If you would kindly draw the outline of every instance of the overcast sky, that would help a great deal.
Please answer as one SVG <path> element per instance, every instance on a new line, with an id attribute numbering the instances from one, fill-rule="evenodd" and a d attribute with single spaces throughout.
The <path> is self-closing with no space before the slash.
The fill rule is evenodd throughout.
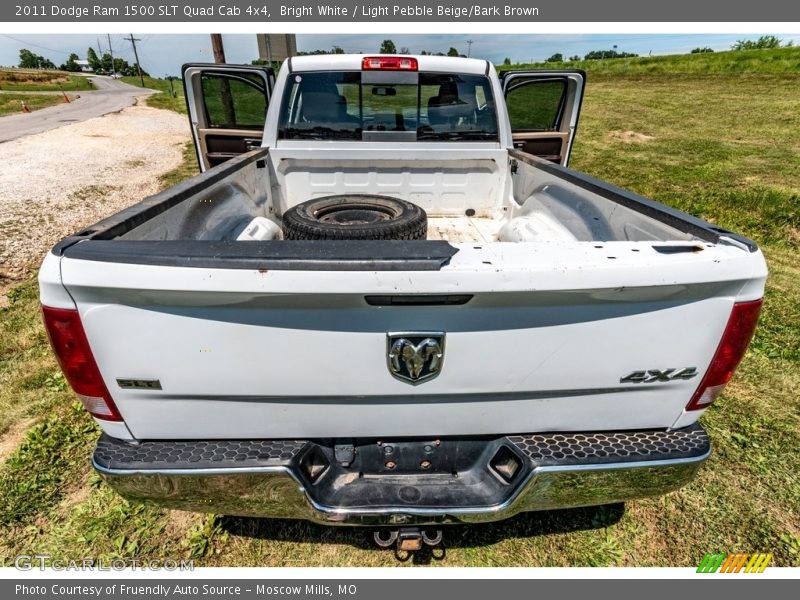
<path id="1" fill-rule="evenodd" d="M 678 35 L 674 34 L 640 35 L 553 35 L 495 34 L 421 35 L 387 34 L 380 35 L 334 34 L 327 35 L 297 34 L 298 50 L 329 49 L 336 44 L 349 52 L 377 52 L 382 39 L 392 39 L 398 48 L 407 47 L 415 54 L 421 51 L 446 52 L 452 45 L 465 55 L 468 50 L 467 40 L 473 40 L 471 56 L 490 60 L 500 64 L 507 56 L 514 62 L 541 61 L 559 51 L 565 56 L 582 55 L 592 50 L 610 49 L 616 44 L 619 51 L 635 52 L 640 55 L 683 54 L 698 46 L 708 46 L 715 50 L 727 50 L 737 39 L 756 39 L 759 34 L 738 34 Z M 155 76 L 179 74 L 181 64 L 188 62 L 209 62 L 213 60 L 208 35 L 134 34 L 139 38 L 138 49 L 143 68 Z M 27 48 L 61 65 L 72 51 L 84 59 L 88 46 L 108 50 L 108 37 L 102 33 L 95 35 L 82 34 L 58 35 L 0 34 L 0 65 L 17 65 L 20 48 Z M 256 38 L 251 34 L 224 35 L 227 62 L 248 63 L 257 57 Z M 111 43 L 115 55 L 134 62 L 130 43 L 120 34 L 112 34 Z M 800 35 L 778 34 L 778 37 L 800 43 Z"/>

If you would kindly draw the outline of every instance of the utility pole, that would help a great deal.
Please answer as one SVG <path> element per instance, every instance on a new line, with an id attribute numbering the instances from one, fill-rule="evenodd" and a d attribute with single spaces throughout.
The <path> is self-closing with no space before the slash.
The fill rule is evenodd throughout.
<path id="1" fill-rule="evenodd" d="M 223 43 L 222 36 L 221 34 L 210 34 L 214 59 L 215 63 L 224 63 L 226 62 Z"/>
<path id="2" fill-rule="evenodd" d="M 145 87 L 144 81 L 139 61 L 138 54 L 136 46 L 136 41 L 142 41 L 138 38 L 134 38 L 133 34 L 130 34 L 130 37 L 125 39 L 131 42 L 133 49 L 135 57 L 137 69 L 138 74 L 140 78 L 141 86 Z"/>
<path id="3" fill-rule="evenodd" d="M 470 39 L 466 41 L 466 42 L 468 46 L 468 52 L 467 57 L 470 57 L 471 55 L 471 47 L 474 42 L 475 41 Z"/>
<path id="4" fill-rule="evenodd" d="M 233 98 L 229 81 L 224 78 L 220 78 L 219 82 L 220 98 L 223 110 L 223 116 L 225 123 L 228 127 L 234 127 L 236 120 Z M 223 41 L 221 34 L 210 34 L 214 59 L 215 63 L 221 64 L 226 62 L 225 57 Z"/>
<path id="5" fill-rule="evenodd" d="M 113 50 L 112 48 L 110 34 L 107 34 L 109 47 L 109 51 L 111 58 L 112 72 L 112 76 L 115 80 L 116 78 L 116 73 L 113 54 Z"/>

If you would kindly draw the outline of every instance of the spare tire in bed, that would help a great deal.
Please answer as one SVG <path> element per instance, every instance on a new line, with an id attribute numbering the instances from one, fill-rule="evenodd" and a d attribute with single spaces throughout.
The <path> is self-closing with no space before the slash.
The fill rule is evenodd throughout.
<path id="1" fill-rule="evenodd" d="M 284 239 L 291 240 L 425 240 L 427 235 L 427 215 L 422 208 L 408 201 L 386 196 L 372 195 L 349 194 L 323 197 L 307 201 L 289 209 L 282 215 L 282 226 Z"/>

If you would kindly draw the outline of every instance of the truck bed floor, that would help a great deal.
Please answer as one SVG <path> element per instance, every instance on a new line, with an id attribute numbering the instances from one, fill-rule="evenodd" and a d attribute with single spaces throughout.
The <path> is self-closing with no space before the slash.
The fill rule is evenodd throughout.
<path id="1" fill-rule="evenodd" d="M 427 239 L 432 240 L 442 240 L 454 243 L 480 242 L 485 243 L 496 241 L 501 222 L 498 218 L 487 217 L 428 217 L 428 232 Z"/>

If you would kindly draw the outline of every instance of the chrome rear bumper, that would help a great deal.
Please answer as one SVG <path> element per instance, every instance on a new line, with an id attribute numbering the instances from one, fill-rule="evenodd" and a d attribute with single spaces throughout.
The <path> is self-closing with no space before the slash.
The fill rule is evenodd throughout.
<path id="1" fill-rule="evenodd" d="M 309 441 L 171 442 L 143 442 L 135 447 L 103 435 L 93 458 L 94 466 L 110 485 L 126 498 L 183 510 L 245 516 L 304 519 L 325 524 L 368 525 L 394 525 L 481 522 L 501 520 L 521 512 L 605 504 L 663 494 L 689 483 L 711 452 L 707 434 L 698 424 L 680 430 L 583 434 L 537 434 L 510 436 L 488 440 L 456 440 L 372 442 L 355 443 L 351 464 L 343 467 L 332 447 Z M 518 463 L 510 479 L 506 479 L 496 460 L 501 455 Z M 416 450 L 432 459 L 424 472 L 412 468 L 420 462 Z M 386 471 L 385 449 L 393 443 L 393 472 Z M 326 463 L 312 481 L 313 463 Z M 368 457 L 379 457 L 378 463 Z"/>

